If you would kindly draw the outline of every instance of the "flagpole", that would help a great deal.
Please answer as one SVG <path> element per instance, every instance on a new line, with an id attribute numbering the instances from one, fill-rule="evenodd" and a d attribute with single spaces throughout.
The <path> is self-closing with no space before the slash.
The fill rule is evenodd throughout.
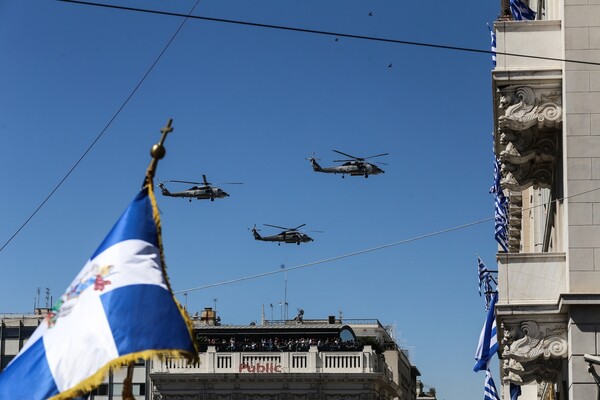
<path id="1" fill-rule="evenodd" d="M 164 143 L 168 134 L 173 131 L 172 123 L 173 119 L 169 118 L 165 127 L 161 128 L 161 137 L 159 143 L 153 145 L 150 152 L 152 159 L 146 171 L 145 177 L 142 188 L 147 186 L 149 191 L 152 191 L 153 185 L 153 181 L 158 163 L 166 154 L 166 150 L 164 146 Z M 135 361 L 130 361 L 127 365 L 127 372 L 123 382 L 122 396 L 123 400 L 135 400 L 132 388 L 133 376 Z"/>
<path id="2" fill-rule="evenodd" d="M 170 118 L 167 122 L 166 126 L 161 129 L 162 134 L 159 143 L 152 146 L 150 153 L 152 157 L 150 164 L 147 169 L 143 187 L 145 184 L 152 184 L 153 178 L 154 178 L 158 162 L 161 159 L 165 157 L 166 151 L 164 147 L 164 142 L 166 138 L 167 134 L 173 131 L 172 123 L 174 119 Z"/>

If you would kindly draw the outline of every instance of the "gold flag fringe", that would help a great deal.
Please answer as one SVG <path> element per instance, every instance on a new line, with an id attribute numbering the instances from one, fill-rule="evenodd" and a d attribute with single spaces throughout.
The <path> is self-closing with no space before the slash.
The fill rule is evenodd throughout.
<path id="1" fill-rule="evenodd" d="M 154 221 L 157 229 L 158 243 L 161 261 L 161 265 L 163 276 L 171 297 L 177 306 L 181 315 L 185 322 L 190 336 L 190 339 L 193 344 L 195 352 L 192 357 L 188 357 L 190 361 L 197 361 L 199 351 L 193 335 L 193 324 L 187 312 L 177 300 L 173 294 L 166 269 L 166 263 L 164 257 L 164 253 L 162 239 L 162 230 L 161 221 L 154 191 L 153 181 L 153 177 L 149 176 L 147 182 L 148 192 L 152 207 Z"/>
<path id="2" fill-rule="evenodd" d="M 51 400 L 67 400 L 87 394 L 99 386 L 104 380 L 110 370 L 117 370 L 126 366 L 129 362 L 134 362 L 140 359 L 149 360 L 155 357 L 163 357 L 170 356 L 178 358 L 185 358 L 189 359 L 189 353 L 174 349 L 170 350 L 148 350 L 129 354 L 115 359 L 106 364 L 102 367 L 94 374 L 73 387 L 48 399 Z"/>

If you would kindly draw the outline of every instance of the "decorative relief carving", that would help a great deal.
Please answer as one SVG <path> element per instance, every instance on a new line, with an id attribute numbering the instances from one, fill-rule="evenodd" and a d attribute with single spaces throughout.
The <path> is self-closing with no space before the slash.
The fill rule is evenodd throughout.
<path id="1" fill-rule="evenodd" d="M 522 193 L 518 192 L 510 191 L 508 197 L 509 201 L 508 230 L 509 241 L 508 242 L 509 252 L 520 252 L 522 217 Z"/>
<path id="2" fill-rule="evenodd" d="M 536 321 L 526 321 L 514 326 L 502 323 L 503 337 L 501 342 L 504 378 L 504 382 L 512 382 L 518 384 L 525 384 L 533 381 L 542 382 L 556 382 L 562 367 L 562 359 L 567 357 L 567 341 L 566 328 L 564 324 L 546 324 L 542 329 Z"/>
<path id="3" fill-rule="evenodd" d="M 502 164 L 502 174 L 501 185 L 503 189 L 518 190 L 523 190 L 531 186 L 548 188 L 551 186 L 555 162 L 557 155 L 557 139 L 562 126 L 562 117 L 561 94 L 559 89 L 536 89 L 522 85 L 521 87 L 507 87 L 499 90 L 497 99 L 498 109 L 497 133 L 499 146 L 496 150 Z"/>

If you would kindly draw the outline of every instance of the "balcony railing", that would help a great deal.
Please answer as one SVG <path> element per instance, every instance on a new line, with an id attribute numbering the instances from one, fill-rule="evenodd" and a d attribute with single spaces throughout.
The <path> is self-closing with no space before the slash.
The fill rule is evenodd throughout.
<path id="1" fill-rule="evenodd" d="M 560 69 L 563 64 L 559 61 L 562 57 L 561 20 L 510 21 L 500 21 L 495 22 L 497 59 L 496 70 L 547 70 Z M 525 55 L 540 58 L 509 56 L 501 53 Z M 548 60 L 549 57 L 556 60 Z"/>
<path id="2" fill-rule="evenodd" d="M 499 304 L 519 305 L 536 304 L 557 304 L 560 294 L 566 293 L 566 258 L 565 253 L 498 253 L 498 274 Z"/>
<path id="3" fill-rule="evenodd" d="M 188 364 L 186 360 L 179 358 L 172 358 L 168 357 L 161 360 L 156 359 L 151 362 L 150 373 L 176 373 L 181 374 L 216 373 L 355 373 L 386 372 L 387 368 L 370 346 L 364 346 L 363 351 L 351 352 L 347 351 L 341 352 L 318 352 L 316 346 L 312 346 L 308 352 L 282 352 L 278 353 L 268 352 L 253 352 L 249 353 L 239 352 L 217 352 L 214 346 L 209 346 L 208 351 L 199 354 L 199 362 Z"/>

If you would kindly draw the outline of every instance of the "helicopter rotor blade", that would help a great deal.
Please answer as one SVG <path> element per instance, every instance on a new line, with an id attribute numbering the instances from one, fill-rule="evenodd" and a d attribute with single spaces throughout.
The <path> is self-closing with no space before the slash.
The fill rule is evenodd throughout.
<path id="1" fill-rule="evenodd" d="M 371 156 L 365 158 L 363 159 L 368 159 L 382 156 L 389 155 L 389 153 L 382 153 L 380 154 L 379 154 Z"/>
<path id="2" fill-rule="evenodd" d="M 297 227 L 289 230 L 293 230 L 295 231 L 302 227 L 306 225 L 307 224 L 302 224 Z"/>
<path id="3" fill-rule="evenodd" d="M 290 228 L 284 227 L 273 225 L 268 224 L 264 224 L 262 225 L 272 227 L 285 230 L 290 230 Z"/>
<path id="4" fill-rule="evenodd" d="M 333 149 L 335 150 L 331 150 L 337 153 L 356 160 L 360 160 L 361 159 L 360 157 L 356 157 L 340 151 Z"/>
<path id="5" fill-rule="evenodd" d="M 359 159 L 349 159 L 345 160 L 333 160 L 333 162 L 347 162 L 362 161 Z"/>
<path id="6" fill-rule="evenodd" d="M 170 180 L 165 182 L 171 182 L 182 183 L 191 184 L 200 185 L 203 183 L 190 181 L 174 180 Z"/>

